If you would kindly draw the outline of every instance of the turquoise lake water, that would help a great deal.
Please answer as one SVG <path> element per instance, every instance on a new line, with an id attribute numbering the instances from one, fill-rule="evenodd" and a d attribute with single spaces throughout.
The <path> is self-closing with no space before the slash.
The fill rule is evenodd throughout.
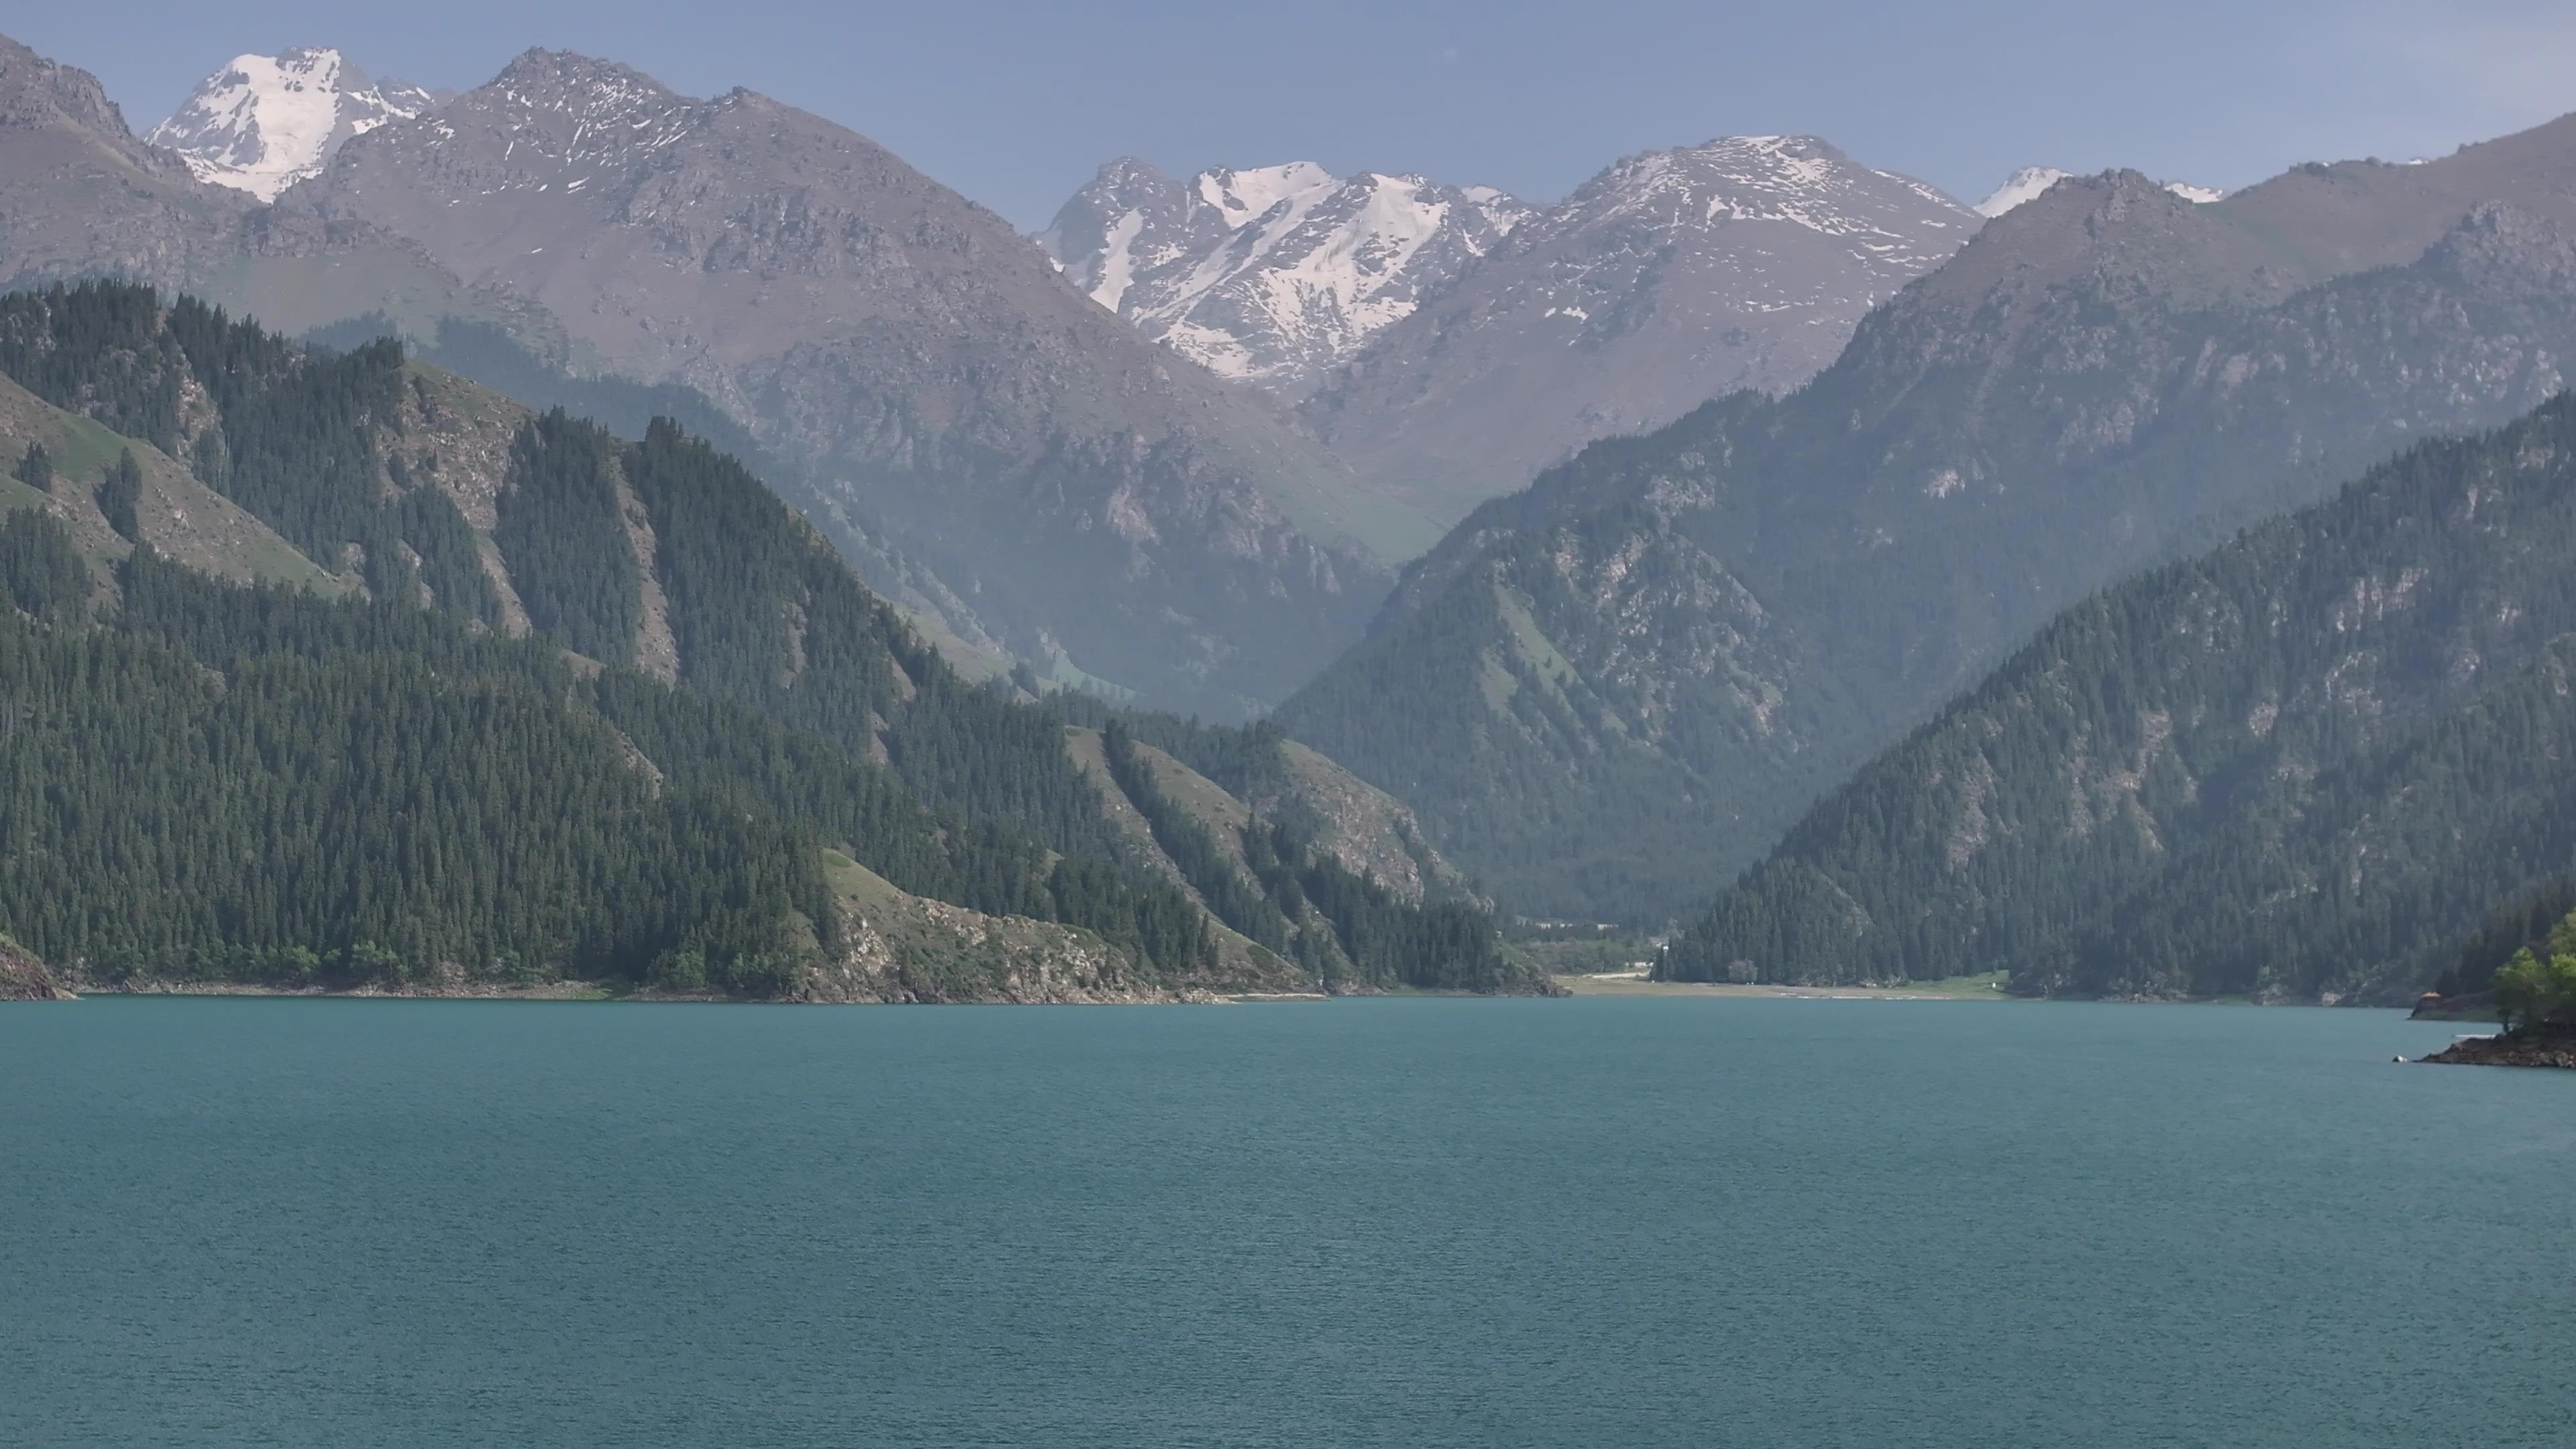
<path id="1" fill-rule="evenodd" d="M 352 1001 L 99 999 L 0 1010 L 0 1443 L 12 1445 L 844 1446 L 2571 1445 L 2576 1433 L 2576 1073 L 2395 1066 L 2459 1029 L 2374 1013 L 2279 1009 L 1744 1000 L 1378 1001 L 1226 1008 L 757 1008 Z"/>

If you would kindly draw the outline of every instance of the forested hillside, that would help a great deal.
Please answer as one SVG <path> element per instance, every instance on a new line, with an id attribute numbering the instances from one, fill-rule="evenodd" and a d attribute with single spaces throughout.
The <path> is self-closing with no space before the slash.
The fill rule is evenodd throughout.
<path id="1" fill-rule="evenodd" d="M 48 728 L 12 737 L 18 767 L 111 797 L 116 752 L 75 749 L 99 710 L 148 695 L 142 717 L 200 750 L 167 759 L 161 798 L 202 802 L 165 852 L 150 801 L 63 812 L 25 795 L 11 827 L 30 844 L 21 868 L 57 867 L 0 900 L 0 922 L 56 966 L 133 975 L 168 969 L 271 980 L 274 952 L 310 952 L 343 982 L 405 972 L 484 981 L 537 969 L 759 996 L 803 991 L 851 940 L 824 876 L 824 847 L 906 898 L 1071 927 L 1106 945 L 1104 990 L 1299 986 L 1317 973 L 1225 936 L 1182 886 L 1153 876 L 1067 753 L 1059 714 L 961 678 L 743 465 L 660 419 L 633 443 L 560 411 L 538 414 L 407 359 L 391 340 L 315 355 L 185 298 L 164 308 L 146 288 L 94 285 L 0 299 L 0 370 L 30 398 L 1 441 L 18 461 L 11 528 L 0 537 L 29 673 L 78 671 L 59 651 L 106 651 L 101 673 L 36 710 Z M 127 454 L 172 458 L 275 552 L 346 598 L 225 587 L 115 528 Z M 1526 985 L 1477 968 L 1492 931 L 1474 911 L 1457 960 L 1437 953 L 1364 975 L 1352 950 L 1333 986 Z M 41 441 L 83 426 L 127 440 L 93 485 L 74 486 Z M 342 753 L 237 755 L 234 740 L 303 735 L 341 715 L 353 730 Z M 478 830 L 515 842 L 484 875 L 437 895 Z M 271 857 L 330 886 L 298 888 L 265 871 L 180 868 L 207 850 L 226 860 Z M 267 833 L 336 813 L 332 830 L 291 846 Z M 974 993 L 954 982 L 873 988 L 912 999 Z M 495 700 L 500 722 L 455 717 L 458 693 Z M 1369 910 L 1418 921 L 1424 907 L 1380 892 Z M 120 928 L 116 912 L 137 895 L 169 903 Z M 548 793 L 527 791 L 518 756 L 545 768 Z M 1287 864 L 1301 874 L 1326 866 L 1301 840 Z M 707 860 L 737 860 L 755 879 L 697 870 Z M 61 873 L 85 851 L 119 870 Z M 434 798 L 434 818 L 375 803 Z M 273 911 L 226 892 L 283 891 Z M 201 680 L 200 698 L 163 688 L 180 677 Z"/>
<path id="2" fill-rule="evenodd" d="M 2064 613 L 1977 687 L 1826 799 L 1669 951 L 1659 970 L 1672 979 L 1843 982 L 1940 977 L 2005 968 L 2025 994 L 2408 998 L 2429 984 L 2495 900 L 2535 889 L 2576 865 L 2576 573 L 2576 399 L 2562 397 L 2502 431 L 2418 446 L 2321 505 L 2251 530 L 2211 553 L 2134 578 Z"/>

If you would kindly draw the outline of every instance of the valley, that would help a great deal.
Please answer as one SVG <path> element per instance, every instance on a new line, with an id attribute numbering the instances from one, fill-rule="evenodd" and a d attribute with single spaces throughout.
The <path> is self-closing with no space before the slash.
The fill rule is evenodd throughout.
<path id="1" fill-rule="evenodd" d="M 20 7 L 0 43 L 0 1216 L 14 1233 L 0 1445 L 777 1449 L 821 1444 L 1486 1449 L 2560 1446 L 2568 1436 L 2576 947 L 2576 30 L 2521 0 L 2424 7 L 1509 5 L 592 5 Z"/>
<path id="2" fill-rule="evenodd" d="M 140 133 L 85 71 L 0 42 L 0 280 L 13 290 L 0 397 L 18 611 L 52 633 L 114 639 L 144 675 L 190 657 L 226 676 L 239 641 L 137 603 L 262 622 L 243 661 L 306 658 L 412 610 L 371 667 L 470 657 L 497 687 L 579 695 L 546 729 L 615 742 L 656 803 L 681 778 L 816 842 L 785 851 L 762 920 L 712 957 L 681 923 L 595 980 L 618 992 L 743 994 L 725 962 L 758 963 L 756 995 L 914 1001 L 1557 988 L 1497 923 L 1574 918 L 1657 939 L 1656 981 L 1876 988 L 2005 974 L 2014 994 L 2400 1000 L 2438 974 L 2482 916 L 2576 868 L 2539 818 L 2492 812 L 2399 884 L 2359 886 L 2392 830 L 2441 831 L 2459 755 L 2512 760 L 2559 668 L 2538 576 L 2576 274 L 2576 122 L 2560 121 L 2419 162 L 2312 162 L 2235 191 L 2139 174 L 2024 166 L 1974 205 L 1810 135 L 1737 135 L 1621 157 L 1553 201 L 1459 178 L 1295 162 L 1176 171 L 1124 156 L 1025 233 L 852 129 L 745 88 L 697 98 L 610 58 L 536 48 L 456 92 L 382 79 L 329 47 L 237 56 Z M 2250 703 L 2099 609 L 2181 583 L 2212 568 L 2233 612 L 2314 644 Z M 2443 563 L 2344 554 L 2386 491 L 2432 467 L 2472 503 Z M 1951 753 L 1946 731 L 2024 729 L 1979 701 L 2042 697 L 2065 694 L 2037 744 Z M 52 969 L 95 984 L 104 928 L 38 912 Z M 2218 943 L 2158 897 L 2255 886 Z M 488 942 L 451 961 L 421 938 L 419 970 L 490 973 Z M 2296 919 L 2306 957 L 2257 945 Z"/>

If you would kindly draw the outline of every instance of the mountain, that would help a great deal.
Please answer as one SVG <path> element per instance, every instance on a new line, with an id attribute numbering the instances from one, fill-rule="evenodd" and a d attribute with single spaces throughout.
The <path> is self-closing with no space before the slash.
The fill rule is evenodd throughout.
<path id="1" fill-rule="evenodd" d="M 1 836 L 18 842 L 0 873 L 0 925 L 76 980 L 215 980 L 481 990 L 586 978 L 669 991 L 832 999 L 1115 999 L 1217 989 L 1536 988 L 1501 958 L 1488 920 L 1391 803 L 1277 734 L 1098 712 L 1107 729 L 1166 744 L 1258 869 L 1218 889 L 1225 833 L 1168 821 L 1141 845 L 1121 824 L 1155 793 L 1128 781 L 1113 799 L 1074 757 L 1060 709 L 961 679 L 742 465 L 662 420 L 631 443 L 559 411 L 539 414 L 377 342 L 314 354 L 187 298 L 164 307 L 148 288 L 96 284 L 0 298 L 0 599 L 0 691 L 28 706 L 0 748 Z M 1260 804 L 1265 855 L 1251 852 L 1253 810 L 1210 782 L 1222 776 Z M 114 760 L 78 742 L 126 738 Z M 1368 873 L 1400 854 L 1419 874 Z"/>
<path id="2" fill-rule="evenodd" d="M 1366 479 L 1445 524 L 1598 438 L 1661 427 L 1713 396 L 1744 389 L 1785 392 L 1830 362 L 1862 315 L 1913 277 L 1938 265 L 1975 232 L 1980 218 L 1925 183 L 1860 165 L 1813 137 L 1741 137 L 1621 160 L 1557 205 L 1531 213 L 1456 281 L 1389 326 L 1302 403 L 1303 416 Z"/>
<path id="3" fill-rule="evenodd" d="M 562 348 L 562 328 L 525 299 L 493 286 L 469 285 L 436 263 L 416 244 L 363 223 L 283 215 L 239 190 L 198 181 L 185 158 L 137 139 L 94 77 L 0 37 L 0 222 L 0 289 L 104 275 L 190 290 L 294 332 L 358 312 L 381 311 L 423 328 L 453 316 Z"/>
<path id="4" fill-rule="evenodd" d="M 1365 173 L 1342 179 L 1311 163 L 1203 172 L 1182 182 L 1133 157 L 1109 164 L 1064 206 L 1037 242 L 1085 292 L 1152 338 L 1224 375 L 1294 397 L 1495 247 L 1531 210 L 1493 188 L 1444 186 L 1419 177 Z"/>
<path id="5" fill-rule="evenodd" d="M 2576 550 L 2576 400 L 2564 395 L 2499 432 L 2419 445 L 2324 503 L 2106 591 L 2060 615 L 1991 675 L 1820 803 L 1673 947 L 1657 969 L 1669 978 L 1851 981 L 2006 971 L 2020 993 L 2411 1002 L 2457 954 L 2494 903 L 2560 881 L 2576 857 L 2576 594 L 2565 562 Z"/>
<path id="6" fill-rule="evenodd" d="M 437 107 L 438 95 L 402 81 L 374 82 L 333 48 L 295 48 L 274 56 L 244 54 L 201 82 L 183 104 L 144 136 L 145 143 L 178 153 L 199 180 L 227 186 L 270 202 L 288 185 L 317 173 L 345 140 L 390 121 L 413 119 Z"/>
<path id="7" fill-rule="evenodd" d="M 1973 208 L 1978 214 L 1989 219 L 1999 216 L 2039 196 L 2057 182 L 2074 174 L 2054 167 L 2025 167 L 2015 172 L 2008 180 Z M 2226 192 L 2185 182 L 2168 181 L 2162 183 L 2169 192 L 2195 203 L 2209 203 L 2223 199 Z"/>
<path id="8" fill-rule="evenodd" d="M 1412 567 L 1366 641 L 1277 712 L 1291 733 L 1407 801 L 1436 842 L 1515 910 L 1663 920 L 1749 864 L 1821 792 L 1974 679 L 2051 614 L 2125 573 L 2210 546 L 2241 526 L 2321 498 L 2362 467 L 2424 433 L 2502 423 L 2564 387 L 2561 362 L 2576 345 L 2576 117 L 2419 165 L 2309 165 L 2213 204 L 2195 205 L 2134 172 L 2063 182 L 1990 224 L 1954 258 L 1869 315 L 1833 367 L 1789 397 L 1734 396 L 1647 437 L 1599 443 L 1522 494 L 1486 505 Z"/>
<path id="9" fill-rule="evenodd" d="M 1989 219 L 1995 218 L 2040 195 L 2057 182 L 2074 174 L 2061 169 L 2050 167 L 2025 167 L 2016 171 L 2001 185 L 1973 208 L 1980 215 Z"/>
<path id="10" fill-rule="evenodd" d="M 1233 716 L 1281 695 L 1356 633 L 1385 586 L 1383 568 L 1364 545 L 1386 513 L 1335 460 L 1252 397 L 1144 340 L 1082 296 L 1028 240 L 863 137 L 746 90 L 696 101 L 622 66 L 568 54 L 531 50 L 494 80 L 424 117 L 367 130 L 279 201 L 282 214 L 366 224 L 415 241 L 446 270 L 530 300 L 561 325 L 575 370 L 691 385 L 813 477 L 806 510 L 837 533 L 872 519 L 903 552 L 938 574 L 1019 657 L 1180 707 Z"/>
<path id="11" fill-rule="evenodd" d="M 9 201 L 0 211 L 0 288 L 67 275 L 107 273 L 174 285 L 201 275 L 235 253 L 247 198 L 198 184 L 181 158 L 138 141 L 95 78 L 0 36 L 0 191 Z"/>

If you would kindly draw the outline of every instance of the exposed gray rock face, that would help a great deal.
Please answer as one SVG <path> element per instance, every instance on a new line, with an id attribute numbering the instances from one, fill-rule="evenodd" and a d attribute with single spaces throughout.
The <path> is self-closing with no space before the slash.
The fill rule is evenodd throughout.
<path id="1" fill-rule="evenodd" d="M 55 981 L 45 964 L 4 935 L 0 935 L 0 1002 L 68 1000 L 72 995 Z"/>
<path id="2" fill-rule="evenodd" d="M 335 49 L 302 47 L 271 56 L 244 54 L 202 81 L 186 102 L 145 136 L 147 143 L 179 153 L 198 179 L 244 191 L 266 202 L 295 181 L 315 174 L 347 139 L 390 121 L 414 118 L 435 108 L 441 97 L 421 87 L 398 81 L 374 82 Z"/>
<path id="3" fill-rule="evenodd" d="M 284 192 L 279 211 L 398 232 L 462 278 L 529 298 L 563 324 L 573 361 L 586 368 L 694 386 L 818 473 L 818 516 L 873 517 L 896 546 L 937 573 L 1014 652 L 1127 687 L 1158 703 L 1232 715 L 1278 698 L 1354 636 L 1386 585 L 1382 566 L 1358 543 L 1375 515 L 1348 470 L 1251 396 L 1146 342 L 1088 300 L 1010 227 L 854 133 L 745 90 L 707 101 L 677 95 L 627 67 L 567 54 L 531 50 L 494 80 L 425 117 L 383 125 L 347 142 L 319 175 Z"/>
<path id="4" fill-rule="evenodd" d="M 1283 395 L 1298 396 L 1494 248 L 1532 210 L 1492 187 L 1449 187 L 1418 177 L 1364 173 L 1343 179 L 1309 162 L 1242 170 L 1218 169 L 1177 181 L 1144 162 L 1129 157 L 1110 164 L 1063 208 L 1038 242 L 1094 300 L 1222 376 L 1252 382 Z"/>
<path id="5" fill-rule="evenodd" d="M 1911 279 L 1941 264 L 1979 228 L 1976 214 L 1923 182 L 1862 166 L 1814 137 L 1739 137 L 1620 161 L 1565 200 L 1514 227 L 1503 244 L 1450 287 L 1389 327 L 1303 405 L 1318 433 L 1367 478 L 1439 520 L 1455 519 L 1598 438 L 1660 427 L 1712 397 L 1743 389 L 1780 393 L 1805 381 L 1833 359 L 1861 317 Z"/>
<path id="6" fill-rule="evenodd" d="M 245 197 L 198 184 L 181 158 L 138 141 L 95 78 L 0 36 L 0 289 L 69 276 L 111 274 L 175 286 L 210 268 L 234 250 L 239 217 L 253 204 Z"/>
<path id="7" fill-rule="evenodd" d="M 561 328 L 526 300 L 497 287 L 469 287 L 437 265 L 418 245 L 363 222 L 279 214 L 238 189 L 198 182 L 187 158 L 137 139 L 93 76 L 0 37 L 0 290 L 100 276 L 148 282 L 168 290 L 187 289 L 291 333 L 353 313 L 383 308 L 426 325 L 447 314 L 490 322 L 561 348 Z"/>

